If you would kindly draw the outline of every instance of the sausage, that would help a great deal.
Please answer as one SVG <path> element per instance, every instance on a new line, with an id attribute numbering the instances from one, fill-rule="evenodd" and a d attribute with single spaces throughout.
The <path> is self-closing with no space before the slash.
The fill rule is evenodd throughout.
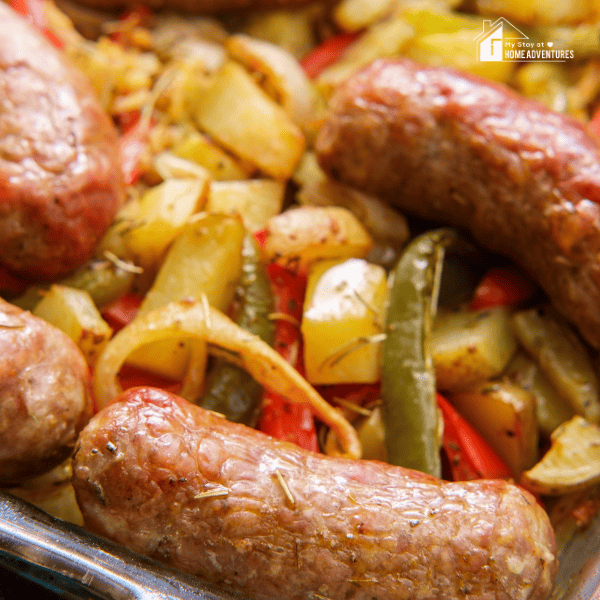
<path id="1" fill-rule="evenodd" d="M 69 64 L 58 49 L 4 3 L 0 3 L 0 262 L 15 272 L 37 279 L 53 279 L 68 273 L 90 258 L 100 237 L 108 227 L 125 196 L 125 188 L 120 163 L 116 128 L 105 113 L 85 76 Z"/>
<path id="2" fill-rule="evenodd" d="M 87 528 L 133 549 L 222 586 L 243 591 L 260 600 L 357 599 L 397 600 L 423 598 L 494 598 L 498 600 L 544 599 L 549 595 L 556 572 L 555 540 L 546 514 L 529 493 L 503 480 L 456 483 L 443 482 L 429 475 L 375 461 L 356 460 L 319 455 L 233 422 L 159 389 L 144 387 L 127 389 L 93 417 L 81 434 L 73 460 L 73 485 Z"/>
<path id="3" fill-rule="evenodd" d="M 445 68 L 426 67 L 407 60 L 379 60 L 347 80 L 331 97 L 328 114 L 315 142 L 320 165 L 334 178 L 379 196 L 413 215 L 469 230 L 480 245 L 515 261 L 538 282 L 560 312 L 573 322 L 590 345 L 600 347 L 600 153 L 598 143 L 582 124 L 565 115 L 561 115 L 498 84 Z"/>
<path id="4" fill-rule="evenodd" d="M 5 301 L 0 299 L 0 417 L 0 486 L 15 485 L 30 477 L 49 470 L 63 461 L 72 453 L 79 433 L 92 415 L 93 408 L 89 370 L 82 354 L 73 341 L 56 327 Z"/>

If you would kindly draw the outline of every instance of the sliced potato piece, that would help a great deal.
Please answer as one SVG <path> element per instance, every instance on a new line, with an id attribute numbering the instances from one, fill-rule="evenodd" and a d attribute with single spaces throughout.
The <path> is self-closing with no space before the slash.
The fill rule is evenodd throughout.
<path id="1" fill-rule="evenodd" d="M 385 429 L 383 421 L 383 412 L 381 407 L 378 406 L 373 409 L 368 417 L 362 418 L 355 425 L 360 443 L 362 447 L 362 458 L 368 460 L 378 460 L 386 462 Z"/>
<path id="2" fill-rule="evenodd" d="M 244 229 L 239 217 L 220 215 L 206 215 L 196 221 L 187 224 L 170 248 L 151 288 L 145 297 L 136 319 L 172 301 L 187 299 L 197 300 L 204 296 L 209 304 L 221 310 L 226 310 L 233 298 L 237 282 L 241 274 L 241 257 Z M 128 357 L 128 363 L 151 372 L 176 380 L 183 378 L 187 371 L 189 359 L 189 342 L 185 338 L 163 341 L 138 349 Z"/>
<path id="3" fill-rule="evenodd" d="M 584 345 L 576 336 L 564 319 L 557 314 L 551 307 L 538 307 L 517 312 L 513 317 L 514 330 L 523 347 L 537 362 L 547 377 L 558 391 L 571 405 L 574 411 L 594 423 L 600 423 L 599 383 L 592 361 Z"/>
<path id="4" fill-rule="evenodd" d="M 48 321 L 68 335 L 77 345 L 83 354 L 89 366 L 93 366 L 112 334 L 112 329 L 102 317 L 95 305 L 89 293 L 86 291 L 54 283 L 34 308 L 33 314 Z"/>
<path id="5" fill-rule="evenodd" d="M 168 179 L 162 183 L 149 189 L 139 201 L 134 223 L 123 234 L 123 241 L 129 254 L 136 263 L 144 268 L 150 268 L 157 264 L 170 244 L 176 237 L 190 217 L 202 209 L 206 201 L 210 178 L 206 173 L 204 177 Z"/>
<path id="6" fill-rule="evenodd" d="M 210 171 L 196 162 L 185 158 L 180 157 L 169 151 L 163 151 L 154 158 L 154 168 L 160 177 L 164 180 L 175 178 L 183 179 L 186 178 L 195 178 L 210 181 L 212 178 Z"/>
<path id="7" fill-rule="evenodd" d="M 442 390 L 453 390 L 467 387 L 476 382 L 498 376 L 504 369 L 517 348 L 517 341 L 511 328 L 511 313 L 505 306 L 478 311 L 461 310 L 455 311 L 440 311 L 436 318 L 431 336 L 430 344 L 437 382 L 437 387 Z"/>
<path id="8" fill-rule="evenodd" d="M 479 61 L 476 53 L 473 49 L 475 45 L 474 39 L 481 31 L 481 24 L 478 28 L 462 29 L 457 31 L 425 34 L 416 36 L 407 46 L 404 53 L 407 57 L 424 64 L 436 66 L 449 66 L 500 82 L 508 82 L 514 70 L 515 63 L 510 61 L 497 61 L 489 62 Z"/>
<path id="9" fill-rule="evenodd" d="M 269 219 L 265 231 L 265 242 L 262 248 L 263 256 L 266 262 L 274 262 L 301 273 L 306 273 L 310 264 L 321 259 L 364 258 L 375 244 L 371 236 L 357 218 L 347 209 L 340 207 L 319 207 L 303 206 L 290 209 Z"/>
<path id="10" fill-rule="evenodd" d="M 9 489 L 10 493 L 38 507 L 54 517 L 82 526 L 83 522 L 83 517 L 76 500 L 74 489 L 71 483 L 72 470 L 70 458 L 50 471 L 38 476 L 31 478 L 24 482 L 18 487 Z"/>
<path id="11" fill-rule="evenodd" d="M 247 71 L 241 65 L 229 60 L 215 75 L 210 86 L 203 90 L 195 100 L 195 117 L 200 127 L 231 152 L 254 165 L 265 174 L 284 179 L 291 176 L 305 148 L 305 138 L 301 131 L 291 120 L 284 110 L 262 90 Z"/>
<path id="12" fill-rule="evenodd" d="M 248 70 L 258 72 L 261 77 L 261 85 L 270 96 L 280 104 L 290 117 L 292 121 L 307 133 L 315 131 L 315 122 L 321 99 L 314 85 L 300 65 L 297 59 L 289 52 L 269 42 L 242 34 L 237 34 L 229 37 L 226 46 L 231 56 L 245 65 Z"/>
<path id="13" fill-rule="evenodd" d="M 248 14 L 243 26 L 243 31 L 250 36 L 268 41 L 286 50 L 299 60 L 307 54 L 317 43 L 315 28 L 315 20 L 326 7 L 320 3 L 311 3 L 306 8 L 280 9 L 273 9 L 266 11 L 252 11 Z"/>
<path id="14" fill-rule="evenodd" d="M 538 456 L 538 431 L 536 417 L 536 401 L 532 394 L 506 380 L 490 382 L 483 382 L 476 384 L 470 389 L 460 390 L 449 394 L 449 398 L 459 411 L 487 440 L 509 467 L 515 476 L 519 476 L 522 471 L 531 467 L 536 463 Z"/>
<path id="15" fill-rule="evenodd" d="M 523 473 L 521 480 L 523 486 L 539 494 L 552 495 L 561 495 L 576 492 L 600 483 L 600 427 L 587 421 L 583 417 L 576 415 L 556 429 L 551 436 L 551 447 L 538 463 L 530 469 Z"/>
<path id="16" fill-rule="evenodd" d="M 596 21 L 600 13 L 600 8 L 595 0 L 565 0 L 558 3 L 552 0 L 476 0 L 475 5 L 480 13 L 500 16 L 515 22 L 532 26 L 538 26 L 542 24 L 573 24 L 585 21 Z"/>
<path id="17" fill-rule="evenodd" d="M 319 261 L 310 269 L 301 325 L 304 347 L 304 363 L 307 380 L 313 384 L 370 383 L 378 381 L 380 377 L 381 344 L 371 339 L 381 333 L 385 316 L 385 305 L 387 297 L 387 282 L 385 269 L 361 259 L 348 259 L 343 261 Z"/>
<path id="18" fill-rule="evenodd" d="M 252 174 L 252 169 L 244 165 L 226 152 L 207 137 L 199 133 L 194 131 L 173 146 L 171 152 L 177 156 L 194 162 L 204 167 L 209 170 L 215 180 L 226 180 L 245 179 Z"/>
<path id="19" fill-rule="evenodd" d="M 304 184 L 295 196 L 297 200 L 301 205 L 320 206 L 339 206 L 349 209 L 359 220 L 371 234 L 378 243 L 388 243 L 398 248 L 402 247 L 408 241 L 410 234 L 406 217 L 379 199 L 332 180 Z"/>
<path id="20" fill-rule="evenodd" d="M 559 426 L 573 416 L 574 412 L 570 405 L 555 389 L 536 363 L 522 351 L 518 351 L 509 364 L 505 373 L 512 382 L 533 394 L 537 403 L 537 418 L 541 434 L 548 436 Z"/>
<path id="21" fill-rule="evenodd" d="M 377 22 L 392 10 L 395 4 L 394 0 L 342 0 L 334 8 L 333 15 L 335 21 L 344 31 L 358 31 Z"/>
<path id="22" fill-rule="evenodd" d="M 210 186 L 206 208 L 209 212 L 224 214 L 238 214 L 247 230 L 253 233 L 264 228 L 270 218 L 280 213 L 283 205 L 285 190 L 285 182 L 269 179 L 250 179 L 252 180 L 214 181 Z"/>

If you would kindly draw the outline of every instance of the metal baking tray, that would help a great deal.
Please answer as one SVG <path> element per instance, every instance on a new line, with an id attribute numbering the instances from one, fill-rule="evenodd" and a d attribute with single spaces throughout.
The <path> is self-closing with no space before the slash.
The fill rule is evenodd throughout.
<path id="1" fill-rule="evenodd" d="M 70 600 L 252 600 L 248 597 L 227 591 L 165 566 L 93 534 L 83 528 L 52 517 L 30 504 L 7 493 L 0 492 L 0 600 L 14 600 L 17 593 L 22 594 L 32 590 L 27 586 L 35 586 L 37 600 L 55 600 L 59 598 Z M 585 529 L 574 535 L 562 546 L 559 556 L 559 573 L 552 600 L 585 600 L 600 599 L 600 514 Z"/>

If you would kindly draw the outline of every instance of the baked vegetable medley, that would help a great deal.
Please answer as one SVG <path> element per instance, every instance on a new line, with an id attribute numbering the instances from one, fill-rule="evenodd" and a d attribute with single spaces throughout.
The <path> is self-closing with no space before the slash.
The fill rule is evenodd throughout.
<path id="1" fill-rule="evenodd" d="M 600 506 L 600 5 L 596 2 L 411 0 L 265 1 L 258 4 L 202 0 L 153 3 L 15 0 L 0 2 L 0 341 L 0 486 L 53 514 L 194 575 L 259 599 L 550 598 L 561 549 L 574 533 L 588 525 Z M 499 34 L 501 60 L 486 59 L 482 41 Z"/>

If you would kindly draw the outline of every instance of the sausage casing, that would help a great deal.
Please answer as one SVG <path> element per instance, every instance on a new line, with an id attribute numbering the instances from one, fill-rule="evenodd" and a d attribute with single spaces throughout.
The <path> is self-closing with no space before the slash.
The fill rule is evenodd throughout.
<path id="1" fill-rule="evenodd" d="M 261 599 L 378 599 L 451 598 L 542 599 L 549 595 L 556 570 L 555 543 L 546 513 L 527 492 L 502 480 L 447 484 L 428 475 L 379 462 L 336 458 L 313 453 L 221 417 L 163 391 L 150 388 L 132 388 L 101 410 L 83 431 L 74 456 L 73 482 L 85 522 L 89 529 L 175 567 Z"/>
<path id="2" fill-rule="evenodd" d="M 316 142 L 319 161 L 328 173 L 352 186 L 368 191 L 417 216 L 469 230 L 484 247 L 514 260 L 540 284 L 560 312 L 573 322 L 590 345 L 600 347 L 600 150 L 597 142 L 580 122 L 555 112 L 502 86 L 445 68 L 425 67 L 408 60 L 379 60 L 345 82 L 332 96 L 329 113 Z"/>
<path id="3" fill-rule="evenodd" d="M 111 222 L 125 195 L 116 128 L 102 109 L 86 77 L 67 62 L 60 51 L 4 3 L 0 3 L 0 262 L 16 272 L 35 278 L 56 278 L 72 271 L 91 256 L 100 237 Z"/>
<path id="4" fill-rule="evenodd" d="M 82 354 L 73 341 L 57 328 L 0 298 L 0 410 L 0 485 L 15 484 L 50 469 L 66 459 L 73 450 L 79 433 L 91 416 L 93 408 L 89 370 Z"/>

